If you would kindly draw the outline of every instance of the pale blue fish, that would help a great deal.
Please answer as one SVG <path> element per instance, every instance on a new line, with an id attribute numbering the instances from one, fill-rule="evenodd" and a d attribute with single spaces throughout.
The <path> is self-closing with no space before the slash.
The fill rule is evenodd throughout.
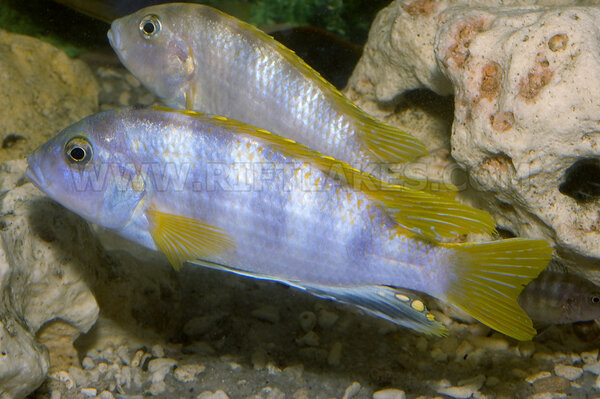
<path id="1" fill-rule="evenodd" d="M 372 174 L 380 174 L 379 165 L 408 161 L 425 154 L 425 147 L 411 135 L 374 119 L 359 109 L 290 50 L 259 29 L 211 7 L 198 4 L 174 3 L 148 7 L 113 22 L 108 33 L 109 41 L 124 65 L 148 88 L 170 106 L 221 115 L 253 125 L 296 141 Z"/>
<path id="2" fill-rule="evenodd" d="M 437 244 L 423 240 L 415 233 L 428 227 L 475 223 L 469 216 L 473 209 L 438 197 L 382 182 L 339 161 L 320 154 L 290 140 L 226 118 L 181 111 L 132 108 L 95 114 L 69 127 L 29 156 L 28 175 L 35 185 L 57 201 L 92 222 L 109 229 L 148 248 L 161 251 L 177 269 L 184 262 L 191 262 L 252 277 L 277 281 L 326 297 L 355 305 L 394 322 L 425 333 L 441 335 L 446 331 L 421 304 L 395 287 L 428 294 L 461 309 L 492 328 L 523 341 L 536 334 L 530 319 L 515 301 L 524 286 L 542 271 L 550 259 L 552 250 L 544 240 L 515 239 L 473 244 Z"/>

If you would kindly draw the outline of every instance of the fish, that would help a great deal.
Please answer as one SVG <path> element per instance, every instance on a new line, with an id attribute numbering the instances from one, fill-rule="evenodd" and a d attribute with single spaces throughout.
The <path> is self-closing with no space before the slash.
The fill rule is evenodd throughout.
<path id="1" fill-rule="evenodd" d="M 552 271 L 544 271 L 538 277 L 528 284 L 518 297 L 518 303 L 537 325 L 569 324 L 582 321 L 588 321 L 600 318 L 600 287 L 588 280 L 575 274 Z"/>
<path id="2" fill-rule="evenodd" d="M 388 174 L 389 165 L 413 160 L 427 153 L 425 146 L 411 134 L 374 119 L 355 105 L 293 52 L 259 29 L 209 6 L 183 3 L 172 3 L 148 7 L 112 22 L 107 38 L 124 66 L 169 107 L 192 110 L 219 115 L 244 122 L 288 138 L 359 169 L 386 179 L 402 178 Z M 409 179 L 406 184 L 417 184 Z"/>
<path id="3" fill-rule="evenodd" d="M 477 243 L 437 243 L 418 233 L 422 231 L 451 228 L 456 231 L 478 221 L 471 216 L 475 209 L 430 194 L 383 182 L 345 163 L 270 132 L 224 117 L 158 107 L 134 107 L 101 112 L 74 123 L 29 155 L 27 177 L 44 193 L 80 216 L 150 250 L 160 251 L 177 270 L 186 262 L 252 278 L 275 281 L 323 297 L 350 304 L 395 323 L 426 334 L 443 335 L 448 332 L 419 301 L 404 294 L 408 290 L 426 294 L 456 306 L 493 329 L 520 340 L 530 340 L 536 332 L 528 315 L 516 304 L 519 292 L 547 266 L 553 252 L 547 241 L 521 238 Z"/>

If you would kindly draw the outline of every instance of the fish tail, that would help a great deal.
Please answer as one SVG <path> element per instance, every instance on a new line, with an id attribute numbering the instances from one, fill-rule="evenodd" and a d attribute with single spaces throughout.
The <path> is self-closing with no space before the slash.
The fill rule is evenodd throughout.
<path id="1" fill-rule="evenodd" d="M 504 334 L 523 341 L 532 339 L 536 332 L 530 318 L 518 304 L 517 299 L 524 287 L 544 270 L 551 258 L 552 249 L 546 241 L 517 238 L 491 242 L 460 244 L 441 244 L 442 246 L 456 250 L 457 258 L 452 280 L 446 293 L 446 300 L 486 325 Z"/>

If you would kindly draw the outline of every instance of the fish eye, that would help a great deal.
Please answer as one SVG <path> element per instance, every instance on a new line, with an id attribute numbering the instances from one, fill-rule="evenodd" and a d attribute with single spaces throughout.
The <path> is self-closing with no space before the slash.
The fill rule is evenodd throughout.
<path id="1" fill-rule="evenodd" d="M 92 156 L 92 148 L 89 142 L 85 138 L 77 137 L 72 139 L 66 144 L 65 149 L 65 155 L 68 162 L 74 165 L 79 165 L 84 166 L 91 160 Z"/>
<path id="2" fill-rule="evenodd" d="M 600 295 L 594 295 L 590 298 L 591 302 L 591 303 L 596 304 L 600 303 Z"/>
<path id="3" fill-rule="evenodd" d="M 141 19 L 139 26 L 140 32 L 145 39 L 150 39 L 156 36 L 161 30 L 162 26 L 159 17 L 155 15 L 150 14 Z"/>

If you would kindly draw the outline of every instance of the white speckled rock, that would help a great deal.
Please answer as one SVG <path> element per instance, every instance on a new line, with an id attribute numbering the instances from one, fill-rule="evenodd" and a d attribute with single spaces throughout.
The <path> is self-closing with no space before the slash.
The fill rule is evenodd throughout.
<path id="1" fill-rule="evenodd" d="M 61 340 L 61 331 L 66 334 L 66 351 L 72 350 L 72 343 L 80 333 L 88 331 L 98 316 L 98 306 L 88 286 L 86 268 L 81 263 L 81 259 L 66 255 L 61 244 L 78 241 L 78 237 L 86 237 L 82 230 L 86 227 L 81 223 L 73 223 L 77 216 L 71 215 L 60 219 L 52 209 L 59 208 L 28 183 L 15 188 L 10 186 L 24 182 L 25 160 L 11 162 L 3 167 L 0 173 L 0 191 L 5 192 L 0 204 L 0 221 L 3 227 L 0 236 L 2 247 L 0 254 L 0 289 L 3 299 L 0 303 L 0 313 L 4 314 L 2 322 L 6 328 L 1 329 L 2 354 L 12 361 L 1 361 L 0 376 L 3 391 L 11 397 L 23 397 L 38 386 L 43 381 L 50 365 L 47 350 L 35 342 L 33 336 L 37 333 L 53 336 L 51 351 Z M 63 328 L 45 328 L 51 324 L 56 325 L 55 319 L 59 319 Z"/>
<path id="2" fill-rule="evenodd" d="M 597 157 L 600 153 L 598 130 L 600 82 L 589 77 L 598 75 L 600 63 L 595 55 L 598 47 L 597 27 L 600 19 L 600 8 L 595 0 L 579 2 L 564 0 L 510 0 L 501 2 L 489 0 L 463 1 L 404 0 L 395 1 L 380 13 L 372 27 L 364 53 L 346 89 L 346 94 L 361 106 L 379 117 L 389 112 L 385 104 L 409 90 L 424 87 L 441 94 L 455 93 L 455 109 L 451 140 L 451 155 L 469 174 L 469 188 L 477 191 L 476 204 L 491 212 L 500 226 L 518 235 L 545 238 L 569 253 L 600 259 L 600 239 L 596 202 L 580 203 L 558 191 L 558 185 L 565 180 L 565 172 L 575 161 L 584 157 Z M 433 141 L 443 144 L 433 130 L 422 137 L 423 123 L 414 125 L 415 134 L 427 143 Z M 386 120 L 401 127 L 407 127 L 388 114 Z M 591 278 L 600 278 L 588 269 L 581 271 Z M 577 258 L 577 264 L 568 265 L 585 269 L 585 265 Z M 453 168 L 451 160 L 444 167 Z M 568 6 L 574 3 L 590 6 Z"/>
<path id="3" fill-rule="evenodd" d="M 455 116 L 452 135 L 452 156 L 466 169 L 482 191 L 492 194 L 485 205 L 500 225 L 519 235 L 555 239 L 560 246 L 583 255 L 600 257 L 600 235 L 597 228 L 597 211 L 595 206 L 576 203 L 574 199 L 560 193 L 558 187 L 567 169 L 581 156 L 598 156 L 600 137 L 596 134 L 600 112 L 598 106 L 600 82 L 588 78 L 600 70 L 600 63 L 594 55 L 599 44 L 595 34 L 600 16 L 600 8 L 568 8 L 529 10 L 525 9 L 465 10 L 451 9 L 445 13 L 446 23 L 440 28 L 437 45 L 437 55 L 444 70 L 455 86 Z"/>

